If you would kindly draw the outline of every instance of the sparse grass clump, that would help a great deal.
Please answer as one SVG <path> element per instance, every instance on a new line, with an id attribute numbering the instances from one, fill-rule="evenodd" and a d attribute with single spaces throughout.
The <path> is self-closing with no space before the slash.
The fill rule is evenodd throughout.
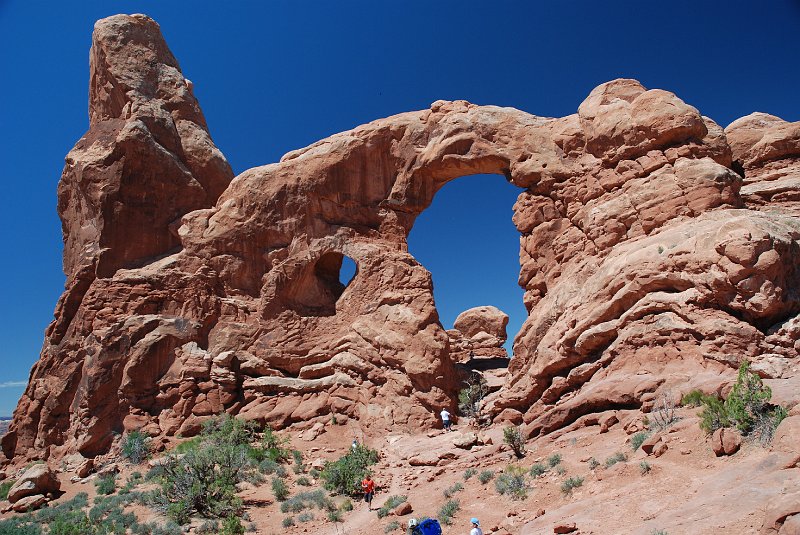
<path id="1" fill-rule="evenodd" d="M 547 458 L 547 463 L 550 468 L 553 468 L 558 465 L 562 462 L 562 457 L 560 454 L 556 453 Z"/>
<path id="2" fill-rule="evenodd" d="M 342 517 L 341 512 L 335 509 L 327 511 L 327 517 L 329 521 L 336 522 L 342 522 Z"/>
<path id="3" fill-rule="evenodd" d="M 649 463 L 646 461 L 641 461 L 639 465 L 640 467 L 640 473 L 641 475 L 645 475 L 651 471 L 651 467 Z"/>
<path id="4" fill-rule="evenodd" d="M 307 477 L 303 476 L 300 476 L 296 481 L 297 484 L 301 486 L 311 486 L 311 482 Z"/>
<path id="5" fill-rule="evenodd" d="M 352 449 L 336 461 L 326 464 L 320 475 L 326 489 L 346 495 L 354 494 L 360 491 L 359 485 L 368 472 L 368 467 L 378 462 L 378 452 L 359 444 L 356 448 Z"/>
<path id="6" fill-rule="evenodd" d="M 345 500 L 340 504 L 339 509 L 346 512 L 348 511 L 352 511 L 354 507 L 352 502 L 349 498 L 345 498 Z"/>
<path id="7" fill-rule="evenodd" d="M 437 518 L 441 523 L 448 525 L 452 525 L 453 521 L 452 518 L 460 509 L 460 502 L 457 500 L 448 500 L 440 509 Z"/>
<path id="8" fill-rule="evenodd" d="M 378 509 L 377 514 L 380 519 L 388 515 L 390 511 L 399 505 L 407 501 L 407 496 L 398 496 L 394 495 L 388 497 L 382 506 Z"/>
<path id="9" fill-rule="evenodd" d="M 449 499 L 450 498 L 456 493 L 460 491 L 464 488 L 462 484 L 460 483 L 455 483 L 455 484 L 447 488 L 443 491 L 444 497 Z"/>
<path id="10" fill-rule="evenodd" d="M 637 451 L 641 446 L 644 441 L 650 436 L 650 433 L 646 431 L 643 431 L 636 433 L 632 436 L 630 441 L 631 447 L 633 451 Z"/>
<path id="11" fill-rule="evenodd" d="M 148 458 L 150 454 L 150 438 L 145 434 L 139 431 L 131 431 L 125 435 L 122 441 L 122 446 L 121 450 L 122 456 L 132 463 L 138 465 Z"/>
<path id="12" fill-rule="evenodd" d="M 98 478 L 95 482 L 96 489 L 98 494 L 103 495 L 108 495 L 113 494 L 116 490 L 116 473 L 109 473 Z"/>
<path id="13" fill-rule="evenodd" d="M 13 485 L 15 481 L 13 480 L 7 480 L 0 483 L 0 500 L 6 500 L 10 489 Z"/>
<path id="14" fill-rule="evenodd" d="M 494 471 L 490 470 L 487 469 L 480 472 L 479 476 L 478 474 L 478 479 L 481 484 L 485 484 L 489 482 L 490 480 L 494 478 Z"/>
<path id="15" fill-rule="evenodd" d="M 271 487 L 274 495 L 277 501 L 284 501 L 288 498 L 289 494 L 289 490 L 286 482 L 282 479 L 277 477 L 273 477 L 271 483 Z"/>
<path id="16" fill-rule="evenodd" d="M 321 510 L 335 510 L 336 507 L 332 500 L 327 496 L 323 490 L 317 488 L 317 490 L 299 493 L 283 502 L 281 505 L 281 512 L 285 513 L 292 512 L 298 513 L 315 507 Z"/>
<path id="17" fill-rule="evenodd" d="M 293 517 L 289 516 L 290 517 L 285 517 L 282 521 L 282 527 L 287 528 L 295 525 L 295 522 Z"/>
<path id="18" fill-rule="evenodd" d="M 463 480 L 467 481 L 472 477 L 477 474 L 477 470 L 473 468 L 469 468 L 464 472 L 463 476 Z"/>
<path id="19" fill-rule="evenodd" d="M 519 500 L 525 499 L 527 496 L 528 485 L 525 479 L 525 470 L 519 466 L 509 465 L 503 473 L 497 476 L 495 483 L 496 490 L 502 495 L 508 494 L 512 499 Z"/>
<path id="20" fill-rule="evenodd" d="M 595 458 L 593 457 L 588 461 L 589 467 L 592 471 L 593 470 L 598 467 L 601 463 Z"/>
<path id="21" fill-rule="evenodd" d="M 604 462 L 606 468 L 609 468 L 617 463 L 626 461 L 628 456 L 623 453 L 619 452 L 606 459 L 605 464 Z"/>
<path id="22" fill-rule="evenodd" d="M 531 476 L 536 477 L 537 477 L 547 472 L 547 469 L 543 464 L 539 463 L 535 463 L 535 464 L 531 466 L 530 471 Z"/>
<path id="23" fill-rule="evenodd" d="M 521 430 L 517 427 L 510 426 L 505 428 L 504 429 L 504 436 L 503 440 L 505 444 L 509 445 L 514 453 L 519 458 L 524 457 L 525 453 L 525 439 Z"/>
<path id="24" fill-rule="evenodd" d="M 390 532 L 402 529 L 401 525 L 398 521 L 394 521 L 390 523 L 384 528 L 384 533 L 390 533 Z"/>
<path id="25" fill-rule="evenodd" d="M 305 512 L 304 512 L 298 516 L 298 521 L 303 523 L 308 522 L 314 520 L 315 517 L 313 513 L 309 511 Z"/>
<path id="26" fill-rule="evenodd" d="M 571 495 L 573 490 L 583 485 L 584 479 L 581 477 L 570 477 L 562 483 L 561 488 L 561 492 L 565 495 Z"/>

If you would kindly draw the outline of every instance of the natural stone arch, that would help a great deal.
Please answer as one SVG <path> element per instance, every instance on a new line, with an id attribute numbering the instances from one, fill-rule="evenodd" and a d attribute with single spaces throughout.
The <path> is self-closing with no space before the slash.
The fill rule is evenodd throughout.
<path id="1" fill-rule="evenodd" d="M 525 190 L 516 203 L 514 221 L 521 234 L 519 279 L 530 315 L 517 337 L 509 381 L 490 401 L 489 410 L 519 409 L 531 434 L 553 431 L 610 408 L 647 407 L 658 389 L 677 382 L 688 387 L 720 383 L 732 375 L 735 357 L 792 356 L 798 336 L 798 215 L 792 182 L 781 181 L 781 191 L 747 183 L 731 169 L 734 155 L 754 183 L 777 158 L 793 172 L 800 155 L 795 126 L 778 120 L 747 122 L 727 133 L 738 141 L 733 155 L 722 128 L 667 91 L 647 90 L 634 80 L 614 80 L 595 89 L 572 116 L 545 119 L 510 108 L 439 101 L 427 109 L 375 121 L 285 155 L 280 162 L 248 170 L 230 182 L 229 167 L 210 139 L 196 101 L 152 19 L 140 15 L 111 17 L 97 23 L 91 56 L 90 130 L 70 154 L 59 188 L 68 283 L 27 388 L 2 443 L 5 454 L 22 461 L 48 453 L 52 459 L 76 451 L 96 454 L 110 443 L 115 429 L 142 429 L 153 435 L 191 434 L 208 415 L 224 411 L 281 425 L 344 413 L 372 431 L 431 426 L 434 409 L 453 405 L 459 381 L 433 302 L 430 275 L 407 251 L 406 238 L 417 216 L 445 182 L 472 173 L 500 173 Z M 180 180 L 195 192 L 189 206 L 153 205 L 148 233 L 125 235 L 107 218 L 117 198 L 102 193 L 128 175 L 117 165 L 105 167 L 96 158 L 110 150 L 114 155 L 159 153 L 152 165 L 180 171 Z M 293 285 L 333 251 L 354 258 L 360 270 L 332 315 L 305 316 L 292 308 L 299 295 Z M 141 392 L 119 387 L 139 384 L 125 374 L 153 360 L 171 367 Z M 149 233 L 169 238 L 132 249 L 124 240 L 147 240 Z M 116 351 L 116 340 L 131 340 L 129 351 Z"/>

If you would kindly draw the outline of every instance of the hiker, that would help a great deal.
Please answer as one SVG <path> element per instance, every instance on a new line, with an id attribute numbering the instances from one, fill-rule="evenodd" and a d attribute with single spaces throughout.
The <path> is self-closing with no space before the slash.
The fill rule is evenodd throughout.
<path id="1" fill-rule="evenodd" d="M 480 524 L 478 519 L 473 517 L 470 521 L 471 521 L 473 527 L 470 532 L 470 535 L 483 535 L 483 533 L 480 527 Z"/>
<path id="2" fill-rule="evenodd" d="M 444 431 L 451 431 L 451 425 L 450 414 L 446 409 L 442 409 L 441 413 L 440 414 L 442 419 Z"/>
<path id="3" fill-rule="evenodd" d="M 364 501 L 368 503 L 368 507 L 371 512 L 371 503 L 374 495 L 375 483 L 368 474 L 362 482 L 361 484 L 364 495 Z"/>

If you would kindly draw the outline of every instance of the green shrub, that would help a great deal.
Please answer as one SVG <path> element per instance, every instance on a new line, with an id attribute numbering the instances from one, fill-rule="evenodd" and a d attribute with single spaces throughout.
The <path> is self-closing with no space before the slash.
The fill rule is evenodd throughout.
<path id="1" fill-rule="evenodd" d="M 345 498 L 342 502 L 339 507 L 340 510 L 345 511 L 352 511 L 354 507 L 352 502 L 349 498 Z"/>
<path id="2" fill-rule="evenodd" d="M 509 465 L 503 473 L 497 476 L 495 483 L 496 490 L 502 495 L 507 494 L 516 500 L 526 499 L 528 487 L 525 478 L 525 470 L 520 466 Z"/>
<path id="3" fill-rule="evenodd" d="M 0 483 L 0 500 L 6 500 L 10 489 L 13 485 L 15 481 L 13 480 L 7 480 Z"/>
<path id="4" fill-rule="evenodd" d="M 354 495 L 360 492 L 360 483 L 368 472 L 368 467 L 378 462 L 378 452 L 359 444 L 356 448 L 350 450 L 343 456 L 336 461 L 326 464 L 320 475 L 326 489 L 345 495 Z"/>
<path id="5" fill-rule="evenodd" d="M 96 489 L 98 494 L 103 495 L 108 495 L 114 493 L 116 489 L 116 473 L 110 473 L 105 475 L 98 478 L 95 482 Z"/>
<path id="6" fill-rule="evenodd" d="M 703 392 L 699 389 L 695 389 L 683 395 L 680 401 L 681 406 L 688 407 L 699 407 L 702 403 L 705 396 Z"/>
<path id="7" fill-rule="evenodd" d="M 556 453 L 547 458 L 547 463 L 550 468 L 553 468 L 558 465 L 562 462 L 562 457 L 560 454 Z"/>
<path id="8" fill-rule="evenodd" d="M 237 434 L 242 432 L 243 427 L 228 418 L 215 423 L 220 426 L 210 425 L 204 426 L 204 433 L 209 433 L 198 447 L 190 450 L 182 457 L 169 453 L 161 465 L 161 473 L 159 477 L 161 484 L 160 493 L 154 496 L 154 500 L 173 513 L 169 517 L 180 523 L 194 512 L 206 517 L 226 517 L 237 514 L 242 506 L 241 500 L 236 496 L 236 485 L 245 480 L 255 469 L 254 463 L 248 455 L 249 444 L 238 444 Z M 226 438 L 213 435 L 222 432 L 226 429 L 230 429 L 233 436 Z"/>
<path id="9" fill-rule="evenodd" d="M 122 443 L 122 456 L 134 464 L 140 464 L 150 456 L 150 438 L 145 434 L 139 431 L 131 431 L 124 436 Z"/>
<path id="10" fill-rule="evenodd" d="M 639 465 L 640 467 L 640 473 L 641 475 L 645 475 L 651 471 L 651 467 L 649 463 L 646 461 L 641 461 Z"/>
<path id="11" fill-rule="evenodd" d="M 530 471 L 531 476 L 536 477 L 537 477 L 547 472 L 547 469 L 543 464 L 539 463 L 535 463 L 535 464 L 531 466 Z"/>
<path id="12" fill-rule="evenodd" d="M 630 441 L 631 447 L 633 451 L 637 451 L 641 446 L 644 441 L 650 436 L 650 433 L 646 431 L 643 431 L 636 433 L 632 436 Z"/>
<path id="13" fill-rule="evenodd" d="M 203 441 L 203 436 L 197 436 L 190 439 L 184 441 L 176 445 L 171 451 L 175 454 L 184 454 L 197 449 Z"/>
<path id="14" fill-rule="evenodd" d="M 573 490 L 583 485 L 584 479 L 581 477 L 571 477 L 564 481 L 561 486 L 561 490 L 562 494 L 567 495 L 571 495 Z"/>
<path id="15" fill-rule="evenodd" d="M 764 444 L 770 443 L 775 429 L 787 414 L 786 408 L 769 404 L 772 395 L 770 387 L 764 385 L 760 377 L 755 373 L 751 371 L 748 360 L 743 360 L 739 368 L 737 380 L 727 398 L 722 400 L 714 396 L 703 396 L 700 400 L 703 408 L 700 414 L 701 421 L 700 427 L 709 434 L 719 428 L 735 427 L 744 435 L 754 434 Z"/>
<path id="16" fill-rule="evenodd" d="M 510 426 L 505 428 L 504 429 L 504 436 L 503 440 L 505 444 L 509 445 L 516 456 L 519 458 L 523 457 L 525 453 L 525 439 L 520 429 L 516 427 Z"/>
<path id="17" fill-rule="evenodd" d="M 327 513 L 327 517 L 329 521 L 336 522 L 342 522 L 342 517 L 341 512 L 335 509 L 333 510 L 329 510 Z"/>
<path id="18" fill-rule="evenodd" d="M 556 475 L 563 475 L 566 473 L 566 469 L 564 466 L 560 465 L 555 468 Z"/>
<path id="19" fill-rule="evenodd" d="M 401 496 L 393 495 L 388 497 L 382 506 L 378 509 L 377 514 L 378 518 L 382 518 L 388 515 L 390 511 L 399 505 L 407 501 L 407 496 Z"/>
<path id="20" fill-rule="evenodd" d="M 384 533 L 390 533 L 390 532 L 402 529 L 402 528 L 401 524 L 397 521 L 393 521 L 387 525 L 384 529 Z"/>
<path id="21" fill-rule="evenodd" d="M 311 482 L 307 477 L 303 476 L 299 477 L 296 481 L 297 484 L 301 486 L 310 486 Z"/>
<path id="22" fill-rule="evenodd" d="M 295 522 L 293 517 L 289 516 L 290 517 L 285 517 L 282 522 L 282 527 L 287 528 L 295 525 Z"/>
<path id="23" fill-rule="evenodd" d="M 442 523 L 446 525 L 453 525 L 452 517 L 458 512 L 460 508 L 460 504 L 458 500 L 449 500 L 441 507 L 437 516 L 438 520 Z"/>
<path id="24" fill-rule="evenodd" d="M 311 512 L 304 512 L 298 516 L 298 521 L 301 522 L 308 522 L 314 520 L 314 514 Z"/>
<path id="25" fill-rule="evenodd" d="M 627 456 L 623 453 L 619 452 L 606 459 L 605 463 L 605 467 L 608 468 L 620 462 L 623 462 L 627 460 Z"/>
<path id="26" fill-rule="evenodd" d="M 198 528 L 196 532 L 203 535 L 215 535 L 219 533 L 219 522 L 215 520 L 208 520 L 201 524 Z"/>
<path id="27" fill-rule="evenodd" d="M 460 483 L 456 483 L 450 487 L 446 488 L 443 492 L 445 498 L 450 498 L 457 492 L 463 490 L 464 486 Z"/>
<path id="28" fill-rule="evenodd" d="M 477 470 L 473 468 L 469 468 L 464 472 L 463 477 L 465 481 L 467 481 L 472 477 L 477 474 Z"/>
<path id="29" fill-rule="evenodd" d="M 318 509 L 334 510 L 336 507 L 332 500 L 320 489 L 313 491 L 299 493 L 285 501 L 281 505 L 281 512 L 285 513 L 292 512 L 298 513 L 308 509 L 312 509 L 315 507 Z"/>
<path id="30" fill-rule="evenodd" d="M 284 501 L 288 498 L 289 492 L 288 487 L 284 480 L 274 476 L 271 482 L 271 487 L 274 495 L 277 501 Z"/>
<path id="31" fill-rule="evenodd" d="M 230 515 L 222 521 L 222 527 L 220 535 L 243 535 L 245 532 L 245 528 L 241 523 L 238 517 L 234 515 Z"/>
<path id="32" fill-rule="evenodd" d="M 600 463 L 596 458 L 592 457 L 589 461 L 589 467 L 592 471 L 600 465 Z"/>
<path id="33" fill-rule="evenodd" d="M 478 480 L 479 480 L 481 484 L 485 484 L 489 482 L 490 480 L 494 478 L 494 471 L 490 470 L 482 470 L 478 476 Z"/>

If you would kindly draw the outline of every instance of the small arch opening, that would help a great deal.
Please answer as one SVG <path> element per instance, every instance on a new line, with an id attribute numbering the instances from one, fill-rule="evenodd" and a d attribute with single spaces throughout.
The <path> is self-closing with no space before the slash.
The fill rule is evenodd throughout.
<path id="1" fill-rule="evenodd" d="M 346 288 L 352 281 L 355 277 L 357 270 L 357 266 L 354 260 L 347 256 L 343 255 L 342 262 L 339 274 L 339 282 Z"/>
<path id="2" fill-rule="evenodd" d="M 336 251 L 329 251 L 304 269 L 302 273 L 294 282 L 289 292 L 290 307 L 302 316 L 308 317 L 319 316 L 332 316 L 336 314 L 336 305 L 347 287 L 355 277 L 357 270 L 357 265 L 354 260 Z"/>

